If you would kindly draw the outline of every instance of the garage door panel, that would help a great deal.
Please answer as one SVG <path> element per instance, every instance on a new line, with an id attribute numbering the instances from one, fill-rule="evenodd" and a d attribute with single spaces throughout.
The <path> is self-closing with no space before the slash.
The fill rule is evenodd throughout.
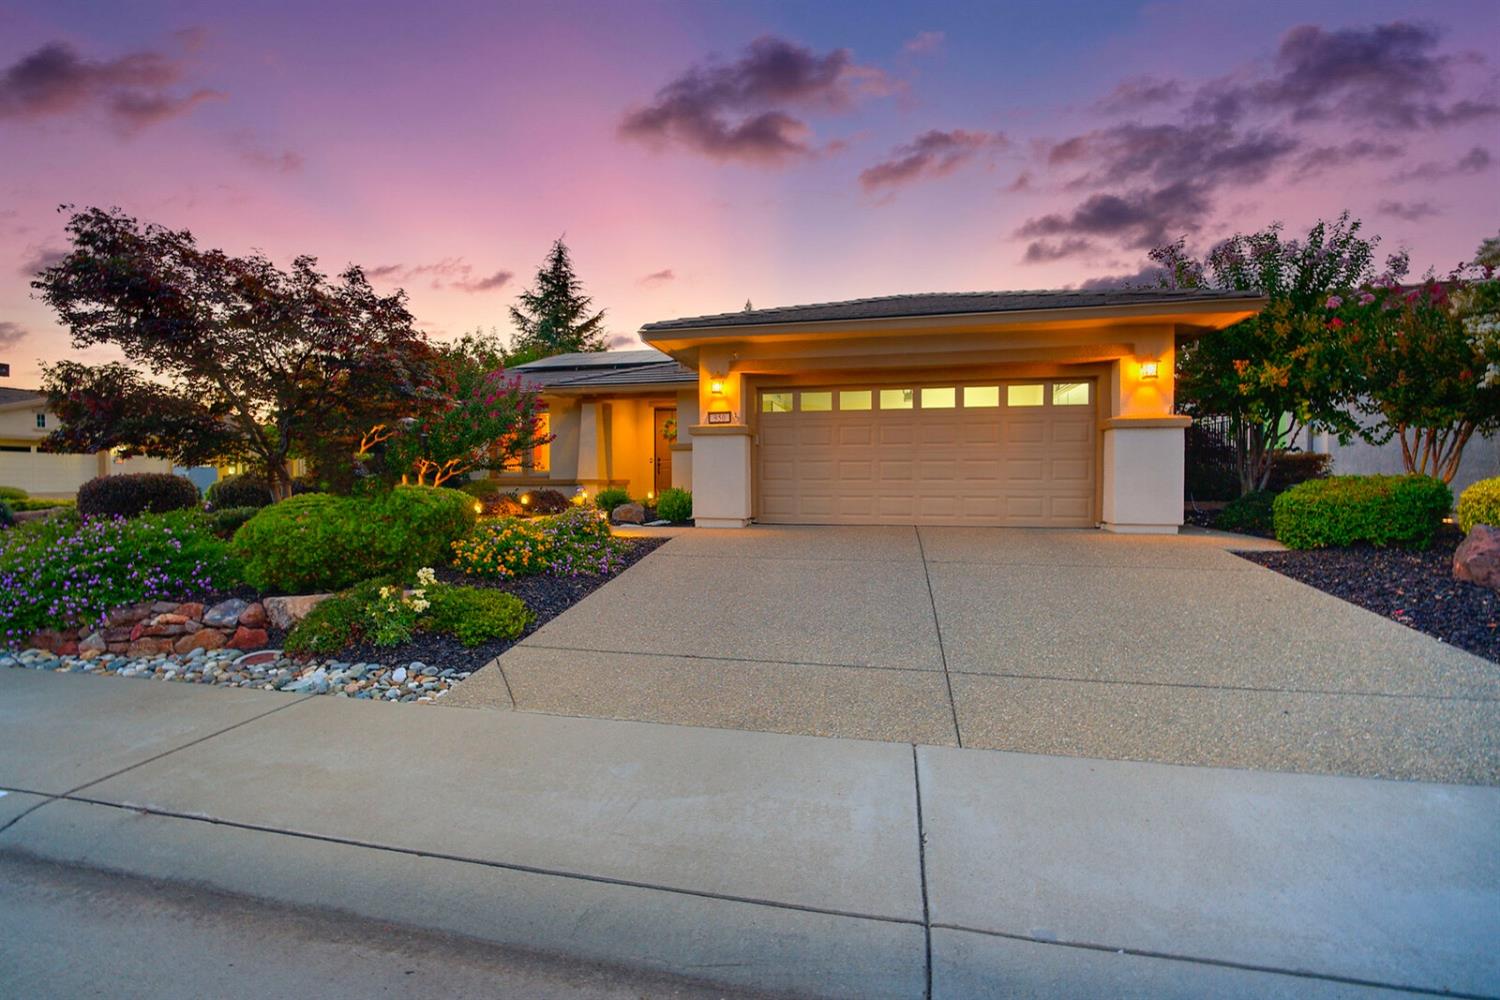
<path id="1" fill-rule="evenodd" d="M 1055 407 L 1048 401 L 1037 407 L 956 406 L 922 409 L 920 391 L 913 409 L 801 411 L 762 414 L 758 443 L 759 520 L 784 523 L 935 524 L 1082 526 L 1094 523 L 1096 498 L 1095 421 L 1092 407 Z M 867 391 L 878 400 L 878 388 L 855 387 L 855 396 Z M 840 407 L 845 386 L 833 394 Z"/>

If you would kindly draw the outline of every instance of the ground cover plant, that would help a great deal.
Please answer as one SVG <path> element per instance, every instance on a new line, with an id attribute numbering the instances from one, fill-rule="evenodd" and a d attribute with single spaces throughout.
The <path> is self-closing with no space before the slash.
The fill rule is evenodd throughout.
<path id="1" fill-rule="evenodd" d="M 106 517 L 83 519 L 70 514 L 17 525 L 0 537 L 0 643 L 15 649 L 37 630 L 97 624 L 108 610 L 138 601 L 177 598 L 225 590 L 237 584 L 240 571 L 225 542 L 217 538 L 197 511 L 178 511 L 132 518 Z"/>
<path id="2" fill-rule="evenodd" d="M 688 490 L 674 487 L 663 491 L 657 502 L 656 511 L 659 518 L 676 523 L 686 522 L 692 519 L 692 494 Z"/>

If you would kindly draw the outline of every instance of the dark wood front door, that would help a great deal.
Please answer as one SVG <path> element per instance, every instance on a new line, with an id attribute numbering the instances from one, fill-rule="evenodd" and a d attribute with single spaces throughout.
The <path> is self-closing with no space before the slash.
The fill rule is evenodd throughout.
<path id="1" fill-rule="evenodd" d="M 677 410 L 673 408 L 656 408 L 654 412 L 654 491 L 658 496 L 672 485 L 672 458 L 671 445 L 675 440 Z"/>

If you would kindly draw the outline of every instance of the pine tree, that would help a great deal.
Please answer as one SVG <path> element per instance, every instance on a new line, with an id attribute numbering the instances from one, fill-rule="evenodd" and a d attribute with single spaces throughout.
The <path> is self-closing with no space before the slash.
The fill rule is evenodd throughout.
<path id="1" fill-rule="evenodd" d="M 567 247 L 560 237 L 554 243 L 538 272 L 533 287 L 520 294 L 518 304 L 509 310 L 516 332 L 512 344 L 512 353 L 540 358 L 564 353 L 602 351 L 606 349 L 603 325 L 605 310 L 589 315 L 593 299 L 583 293 L 582 283 L 574 272 Z"/>

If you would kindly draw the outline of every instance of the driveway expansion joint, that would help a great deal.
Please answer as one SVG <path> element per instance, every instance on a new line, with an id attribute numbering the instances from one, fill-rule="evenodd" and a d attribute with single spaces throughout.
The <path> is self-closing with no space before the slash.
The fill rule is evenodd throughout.
<path id="1" fill-rule="evenodd" d="M 1406 700 L 1460 702 L 1484 704 L 1500 702 L 1500 696 L 1452 695 L 1355 690 L 1285 688 L 1179 681 L 1161 681 L 1138 679 L 1096 678 L 1060 675 L 991 672 L 954 668 L 950 673 L 965 677 L 994 678 L 1135 687 L 1179 688 L 1183 689 L 1247 693 L 1325 696 L 1344 696 Z"/>
<path id="2" fill-rule="evenodd" d="M 872 670 L 924 674 L 935 674 L 940 671 L 915 667 L 911 667 L 802 660 L 769 659 L 748 654 L 737 656 L 695 653 L 614 649 L 560 645 L 523 641 L 512 648 L 542 649 L 560 652 L 574 652 L 646 658 L 668 658 L 733 663 L 750 663 L 775 666 L 808 667 L 860 670 Z"/>
<path id="3" fill-rule="evenodd" d="M 926 860 L 926 837 L 923 817 L 918 746 L 912 743 L 912 754 L 918 850 L 918 857 L 922 906 L 925 953 L 925 1000 L 932 1000 L 932 930 Z"/>
<path id="4" fill-rule="evenodd" d="M 922 540 L 920 527 L 913 526 L 920 556 L 921 555 L 924 574 L 943 673 L 954 730 L 955 739 L 959 748 L 964 747 L 945 648 L 943 643 L 941 623 L 939 618 L 929 569 Z"/>

